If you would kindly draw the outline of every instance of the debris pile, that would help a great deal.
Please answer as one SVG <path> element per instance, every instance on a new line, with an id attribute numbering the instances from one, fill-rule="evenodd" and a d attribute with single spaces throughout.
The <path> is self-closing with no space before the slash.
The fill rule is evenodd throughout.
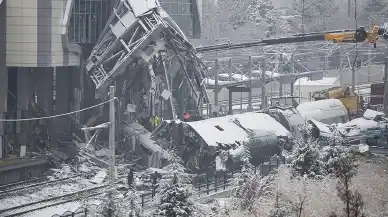
<path id="1" fill-rule="evenodd" d="M 328 125 L 313 119 L 309 120 L 311 127 L 312 133 L 315 138 L 325 139 L 326 138 L 335 139 L 343 143 L 348 144 L 366 144 L 370 146 L 387 146 L 386 141 L 388 130 L 388 119 L 384 113 L 376 111 L 367 108 L 362 117 L 354 119 L 348 122 Z"/>

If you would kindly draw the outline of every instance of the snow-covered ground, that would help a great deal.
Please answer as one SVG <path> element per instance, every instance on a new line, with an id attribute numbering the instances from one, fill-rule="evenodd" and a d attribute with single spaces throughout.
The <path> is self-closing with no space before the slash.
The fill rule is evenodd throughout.
<path id="1" fill-rule="evenodd" d="M 50 207 L 40 210 L 39 210 L 29 213 L 23 215 L 20 217 L 51 217 L 56 214 L 61 216 L 67 212 L 76 212 L 80 210 L 85 206 L 89 206 L 94 207 L 92 206 L 100 205 L 102 201 L 101 200 L 91 199 L 93 200 L 89 200 L 86 204 L 84 201 L 76 201 L 63 204 L 56 206 Z M 82 216 L 84 215 L 79 215 Z"/>
<path id="2" fill-rule="evenodd" d="M 24 190 L 16 194 L 6 198 L 0 200 L 0 210 L 13 207 L 20 205 L 38 201 L 48 198 L 62 195 L 79 191 L 88 188 L 95 186 L 96 185 L 85 179 L 78 177 L 70 181 L 66 181 L 62 183 L 57 183 L 54 185 L 46 186 L 34 187 L 28 190 Z"/>
<path id="3" fill-rule="evenodd" d="M 266 193 L 262 195 L 257 203 L 257 216 L 267 216 L 270 211 L 275 208 L 276 192 L 278 192 L 279 198 L 279 205 L 291 209 L 289 202 L 297 202 L 306 195 L 306 199 L 302 216 L 317 217 L 328 216 L 330 212 L 334 212 L 338 213 L 342 212 L 343 204 L 337 196 L 336 186 L 337 180 L 333 178 L 327 177 L 322 180 L 310 180 L 304 181 L 296 178 L 290 179 L 291 173 L 291 169 L 284 165 L 279 168 L 279 173 L 274 175 L 274 181 L 268 187 Z M 356 176 L 352 182 L 352 188 L 360 192 L 363 198 L 364 204 L 363 212 L 370 217 L 379 217 L 388 216 L 388 160 L 384 157 L 375 157 L 377 158 L 361 162 Z M 225 216 L 224 211 L 228 210 L 232 217 L 249 217 L 253 216 L 237 210 L 233 210 L 232 205 L 233 201 L 229 198 L 216 199 L 216 205 L 220 214 L 209 214 L 209 216 Z M 209 206 L 215 206 L 215 204 L 209 204 Z"/>

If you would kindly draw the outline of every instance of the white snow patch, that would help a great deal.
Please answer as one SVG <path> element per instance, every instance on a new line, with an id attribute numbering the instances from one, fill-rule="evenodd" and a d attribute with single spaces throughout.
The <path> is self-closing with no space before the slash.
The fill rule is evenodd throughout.
<path id="1" fill-rule="evenodd" d="M 27 192 L 20 192 L 24 195 L 16 195 L 0 200 L 0 210 L 24 204 L 42 200 L 48 198 L 66 194 L 76 192 L 88 188 L 95 186 L 95 185 L 91 183 L 87 180 L 80 177 L 68 180 L 66 182 L 54 185 L 43 186 L 32 188 Z"/>
<path id="2" fill-rule="evenodd" d="M 38 217 L 36 216 L 43 217 L 51 217 L 56 214 L 58 215 L 62 215 L 66 212 L 73 212 L 81 210 L 84 206 L 88 204 L 93 206 L 94 205 L 98 205 L 102 203 L 101 200 L 91 199 L 89 199 L 87 204 L 84 203 L 86 202 L 76 201 L 67 203 L 51 207 L 50 207 L 40 210 L 35 211 L 31 213 L 28 213 L 24 215 L 21 216 L 24 217 Z M 91 209 L 90 207 L 89 210 Z M 77 216 L 79 215 L 74 215 Z"/>
<path id="3" fill-rule="evenodd" d="M 213 79 L 207 78 L 205 79 L 206 83 L 206 84 L 211 85 L 215 85 L 215 80 Z M 231 83 L 231 81 L 218 81 L 218 84 L 226 84 Z"/>
<path id="4" fill-rule="evenodd" d="M 107 172 L 104 168 L 103 170 L 101 170 L 92 178 L 91 182 L 97 184 L 101 184 L 107 176 Z"/>
<path id="5" fill-rule="evenodd" d="M 320 85 L 328 86 L 335 85 L 335 84 L 338 80 L 338 78 L 334 77 L 324 77 L 323 79 L 319 80 L 311 80 L 307 77 L 303 77 L 298 79 L 297 79 L 294 84 L 296 86 L 322 86 Z"/>
<path id="6" fill-rule="evenodd" d="M 382 116 L 386 115 L 382 112 L 375 111 L 375 110 L 368 109 L 364 112 L 363 116 L 364 118 L 369 120 L 373 120 L 378 116 Z"/>

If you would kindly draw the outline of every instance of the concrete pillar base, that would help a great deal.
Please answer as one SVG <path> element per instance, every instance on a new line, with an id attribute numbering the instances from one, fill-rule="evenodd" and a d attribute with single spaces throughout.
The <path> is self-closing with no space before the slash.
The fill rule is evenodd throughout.
<path id="1" fill-rule="evenodd" d="M 38 92 L 37 90 L 38 98 L 38 104 L 40 108 L 44 110 L 44 116 L 49 116 L 53 115 L 53 68 L 40 68 L 37 70 L 38 82 Z M 53 127 L 53 120 L 51 119 L 47 119 L 40 121 L 40 124 L 46 126 L 48 130 L 48 134 L 49 142 L 51 147 L 57 147 L 56 141 L 55 130 Z"/>
<path id="2" fill-rule="evenodd" d="M 229 103 L 228 108 L 228 114 L 231 115 L 233 114 L 233 93 L 230 89 L 228 92 L 228 105 Z"/>

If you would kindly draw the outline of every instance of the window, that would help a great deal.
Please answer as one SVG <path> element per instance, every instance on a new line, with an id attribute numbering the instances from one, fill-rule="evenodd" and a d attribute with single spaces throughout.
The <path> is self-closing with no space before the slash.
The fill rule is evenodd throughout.
<path id="1" fill-rule="evenodd" d="M 220 131 L 224 131 L 224 129 L 218 125 L 216 125 L 215 128 L 216 128 Z"/>
<path id="2" fill-rule="evenodd" d="M 191 37 L 193 37 L 193 19 L 194 21 L 193 13 L 192 0 L 161 0 L 160 2 L 162 7 L 171 17 L 174 21 L 179 26 L 186 36 Z"/>
<path id="3" fill-rule="evenodd" d="M 101 0 L 97 1 L 83 0 L 75 0 L 72 12 L 69 28 L 69 36 L 73 42 L 78 43 L 95 43 L 97 40 L 101 31 L 102 31 L 106 24 L 109 17 L 112 12 L 114 0 Z"/>

